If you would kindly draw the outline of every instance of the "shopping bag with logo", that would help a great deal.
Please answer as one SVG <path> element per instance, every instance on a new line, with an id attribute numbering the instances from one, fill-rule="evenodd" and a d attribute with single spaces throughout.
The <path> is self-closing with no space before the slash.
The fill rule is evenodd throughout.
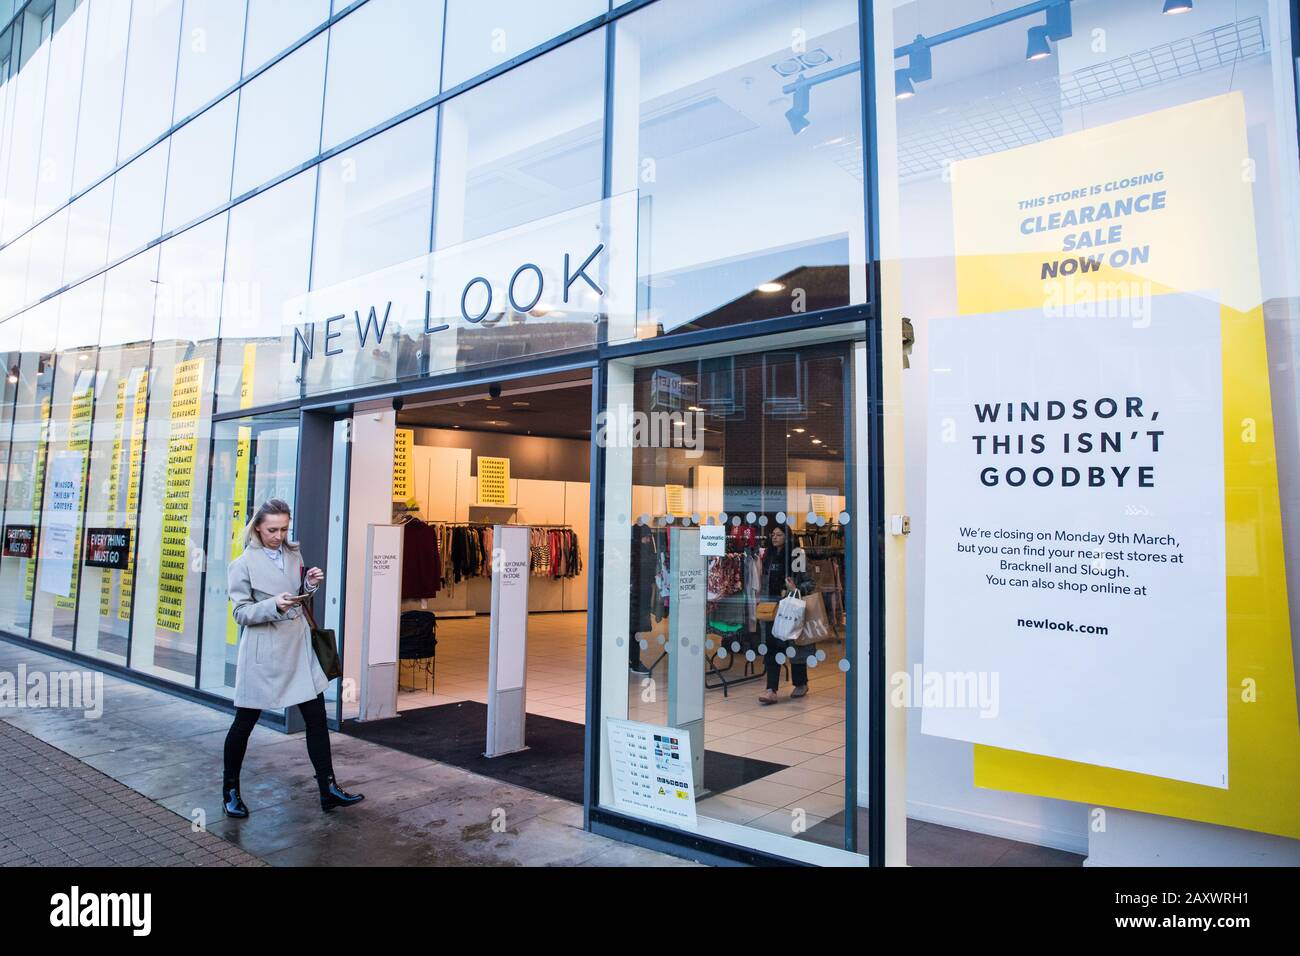
<path id="1" fill-rule="evenodd" d="M 798 645 L 809 645 L 825 640 L 831 639 L 834 635 L 821 591 L 815 591 L 804 598 L 805 606 L 802 633 L 796 641 Z"/>
<path id="2" fill-rule="evenodd" d="M 796 594 L 792 593 L 781 600 L 778 605 L 775 619 L 772 626 L 772 636 L 780 640 L 797 642 L 802 632 L 806 606 L 805 601 Z"/>

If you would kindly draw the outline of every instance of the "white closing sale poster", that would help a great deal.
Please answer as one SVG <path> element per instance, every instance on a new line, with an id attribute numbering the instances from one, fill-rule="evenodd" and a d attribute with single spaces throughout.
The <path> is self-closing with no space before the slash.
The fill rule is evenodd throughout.
<path id="1" fill-rule="evenodd" d="M 48 474 L 48 502 L 40 558 L 40 589 L 48 593 L 68 597 L 71 593 L 78 534 L 84 452 L 59 452 L 51 459 Z"/>
<path id="2" fill-rule="evenodd" d="M 1153 296 L 1142 317 L 1045 317 L 1041 310 L 936 319 L 929 324 L 929 401 L 927 462 L 924 666 L 911 700 L 922 703 L 924 733 L 1222 788 L 1228 785 L 1224 470 L 1220 312 L 1216 300 L 1182 294 Z"/>

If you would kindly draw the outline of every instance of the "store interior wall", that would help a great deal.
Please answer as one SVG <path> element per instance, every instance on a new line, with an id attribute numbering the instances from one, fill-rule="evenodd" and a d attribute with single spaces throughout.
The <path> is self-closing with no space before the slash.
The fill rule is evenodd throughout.
<path id="1" fill-rule="evenodd" d="M 425 427 L 415 427 L 412 454 L 413 482 L 419 517 L 430 522 L 469 522 L 469 507 L 477 502 L 477 460 L 479 456 L 510 459 L 510 502 L 519 506 L 512 523 L 535 525 L 566 525 L 577 534 L 583 560 L 583 571 L 575 577 L 551 579 L 534 576 L 529 583 L 529 612 L 587 610 L 588 539 L 590 502 L 589 473 L 590 443 L 582 440 Z M 483 576 L 444 587 L 435 598 L 402 601 L 402 610 L 465 611 L 488 614 L 491 608 L 491 579 Z M 585 402 L 574 411 L 580 416 L 589 412 Z"/>

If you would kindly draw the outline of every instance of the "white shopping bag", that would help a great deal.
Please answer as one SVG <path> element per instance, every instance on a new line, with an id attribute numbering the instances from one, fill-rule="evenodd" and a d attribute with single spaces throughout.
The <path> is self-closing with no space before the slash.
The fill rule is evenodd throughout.
<path id="1" fill-rule="evenodd" d="M 772 628 L 772 637 L 785 641 L 797 641 L 801 635 L 804 621 L 806 605 L 805 601 L 795 594 L 791 594 L 780 601 Z"/>

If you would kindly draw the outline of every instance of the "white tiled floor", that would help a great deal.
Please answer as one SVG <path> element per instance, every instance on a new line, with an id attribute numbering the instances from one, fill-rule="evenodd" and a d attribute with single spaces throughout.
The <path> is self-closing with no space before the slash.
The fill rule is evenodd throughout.
<path id="1" fill-rule="evenodd" d="M 832 641 L 818 645 L 828 657 L 809 671 L 809 693 L 801 699 L 789 699 L 791 685 L 783 672 L 778 704 L 763 706 L 756 700 L 764 688 L 762 679 L 731 687 L 725 698 L 721 689 L 706 690 L 705 739 L 706 749 L 785 765 L 786 769 L 723 793 L 710 795 L 697 805 L 703 815 L 789 834 L 796 819 L 806 829 L 844 809 L 845 674 L 837 668 L 845 645 Z M 586 613 L 537 613 L 529 617 L 527 676 L 527 712 L 580 723 L 585 722 L 586 648 Z M 438 621 L 435 693 L 400 691 L 398 698 L 399 711 L 464 700 L 487 701 L 489 616 L 442 619 Z M 666 704 L 660 689 L 635 676 L 629 680 L 629 719 L 662 724 L 666 719 Z M 660 649 L 658 633 L 650 635 L 642 660 L 652 664 Z M 661 681 L 666 671 L 661 663 L 651 677 Z M 737 659 L 730 674 L 739 675 L 743 663 Z M 403 683 L 410 683 L 410 672 L 403 671 Z M 761 657 L 753 666 L 761 672 Z"/>
<path id="2" fill-rule="evenodd" d="M 845 674 L 837 668 L 844 651 L 843 642 L 829 641 L 818 645 L 827 658 L 809 671 L 809 693 L 801 699 L 790 699 L 791 683 L 783 670 L 777 704 L 763 706 L 757 700 L 765 685 L 762 678 L 732 687 L 724 698 L 722 689 L 707 689 L 705 707 L 705 749 L 786 765 L 786 769 L 741 786 L 706 797 L 696 807 L 701 815 L 759 827 L 776 832 L 794 833 L 796 821 L 805 830 L 844 809 L 845 753 Z M 629 719 L 653 723 L 665 723 L 666 705 L 641 678 L 629 684 Z M 648 666 L 659 655 L 662 624 L 659 631 L 649 636 L 641 658 Z M 744 663 L 737 658 L 727 676 L 740 676 Z M 764 664 L 760 657 L 753 663 L 754 670 L 761 673 Z M 661 664 L 651 676 L 662 680 L 664 672 Z"/>
<path id="3" fill-rule="evenodd" d="M 585 723 L 586 657 L 586 612 L 532 613 L 528 620 L 527 681 L 527 712 L 578 723 Z M 472 618 L 439 618 L 437 625 L 437 649 L 433 692 L 399 690 L 397 705 L 398 711 L 466 700 L 487 703 L 490 616 L 480 615 Z M 413 682 L 409 667 L 401 671 L 401 685 L 424 687 L 423 675 L 417 673 Z"/>

